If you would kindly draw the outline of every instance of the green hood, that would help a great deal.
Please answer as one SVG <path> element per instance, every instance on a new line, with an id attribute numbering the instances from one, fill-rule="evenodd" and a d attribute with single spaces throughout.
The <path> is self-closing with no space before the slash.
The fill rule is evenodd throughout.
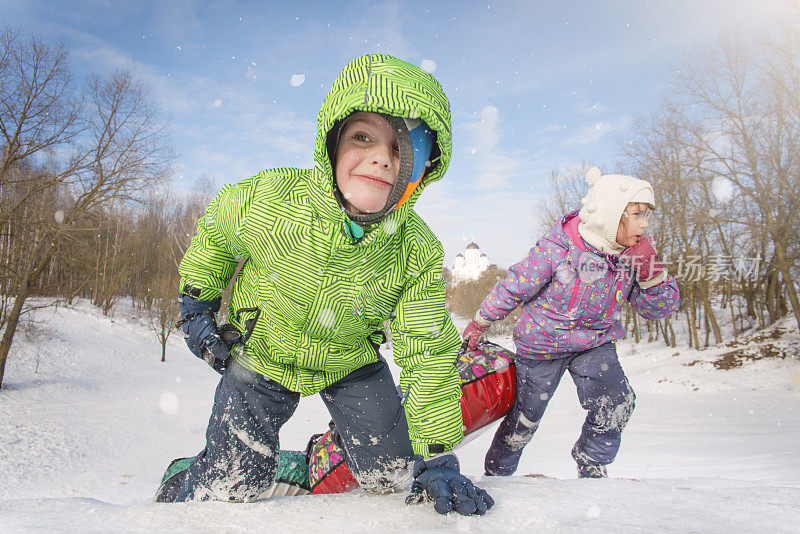
<path id="1" fill-rule="evenodd" d="M 318 116 L 315 149 L 315 166 L 309 185 L 309 195 L 320 216 L 331 221 L 340 221 L 343 215 L 334 195 L 334 174 L 327 146 L 328 133 L 336 122 L 357 111 L 383 113 L 399 117 L 422 119 L 436 132 L 438 154 L 422 181 L 413 194 L 401 207 L 385 218 L 381 224 L 392 219 L 391 226 L 405 221 L 422 191 L 427 185 L 441 178 L 447 169 L 452 151 L 452 137 L 450 107 L 449 102 L 440 85 L 433 76 L 418 67 L 388 55 L 380 54 L 371 54 L 353 59 L 338 76 L 323 103 Z"/>

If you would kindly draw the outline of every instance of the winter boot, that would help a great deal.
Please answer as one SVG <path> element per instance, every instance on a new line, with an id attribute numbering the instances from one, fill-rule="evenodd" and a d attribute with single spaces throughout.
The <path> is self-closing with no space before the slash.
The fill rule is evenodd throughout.
<path id="1" fill-rule="evenodd" d="M 186 457 L 172 460 L 163 476 L 155 497 L 155 502 L 174 502 L 179 491 L 188 468 L 194 457 Z"/>
<path id="2" fill-rule="evenodd" d="M 608 478 L 606 466 L 602 465 L 588 464 L 578 464 L 577 467 L 578 474 L 578 478 L 593 478 L 597 479 L 602 478 Z"/>

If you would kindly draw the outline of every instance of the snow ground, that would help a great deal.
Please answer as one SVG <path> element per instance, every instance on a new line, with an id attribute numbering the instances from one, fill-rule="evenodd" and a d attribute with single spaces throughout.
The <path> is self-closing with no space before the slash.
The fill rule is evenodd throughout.
<path id="1" fill-rule="evenodd" d="M 498 504 L 484 517 L 438 516 L 429 505 L 404 507 L 403 495 L 375 496 L 359 491 L 344 495 L 284 497 L 247 504 L 207 503 L 157 504 L 150 501 L 166 465 L 172 458 L 194 454 L 200 449 L 218 375 L 190 354 L 179 336 L 170 340 L 165 363 L 160 362 L 160 349 L 153 335 L 136 320 L 134 311 L 121 305 L 112 320 L 82 301 L 72 307 L 37 310 L 29 338 L 20 331 L 8 361 L 0 402 L 0 532 L 238 532 L 266 529 L 277 531 L 393 532 L 603 532 L 798 532 L 800 523 L 800 361 L 794 359 L 762 359 L 725 372 L 710 364 L 728 347 L 698 351 L 652 344 L 619 343 L 622 363 L 637 394 L 637 408 L 624 434 L 622 449 L 606 480 L 577 480 L 569 452 L 584 417 L 570 379 L 565 376 L 532 443 L 525 450 L 517 476 L 506 478 L 482 477 L 482 462 L 496 423 L 458 449 L 463 471 L 492 494 Z M 296 414 L 281 432 L 282 448 L 302 450 L 311 434 L 325 430 L 329 417 L 318 397 L 304 398 Z M 780 325 L 792 332 L 781 341 L 796 355 L 800 340 L 796 326 L 787 318 Z M 508 338 L 495 340 L 511 348 Z"/>

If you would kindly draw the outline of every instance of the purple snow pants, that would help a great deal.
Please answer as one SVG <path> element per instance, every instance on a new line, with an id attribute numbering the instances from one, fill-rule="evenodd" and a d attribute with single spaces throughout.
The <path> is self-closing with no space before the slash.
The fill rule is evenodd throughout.
<path id="1" fill-rule="evenodd" d="M 588 411 L 580 437 L 572 449 L 572 457 L 581 465 L 606 465 L 613 461 L 619 449 L 622 431 L 634 408 L 635 396 L 619 362 L 614 344 L 610 342 L 569 357 L 549 360 L 536 360 L 519 356 L 515 361 L 517 375 L 515 404 L 499 427 L 485 459 L 485 468 L 488 475 L 508 476 L 516 471 L 524 447 L 529 443 L 538 427 L 548 403 L 565 371 L 569 371 L 576 386 L 581 406 Z"/>

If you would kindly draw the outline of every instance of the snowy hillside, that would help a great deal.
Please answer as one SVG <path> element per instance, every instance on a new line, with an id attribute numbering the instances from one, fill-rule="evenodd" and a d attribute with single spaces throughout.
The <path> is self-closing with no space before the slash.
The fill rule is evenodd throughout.
<path id="1" fill-rule="evenodd" d="M 657 531 L 662 532 L 797 532 L 800 519 L 800 364 L 796 356 L 800 337 L 790 321 L 783 322 L 774 342 L 795 357 L 749 360 L 741 351 L 742 366 L 719 371 L 721 355 L 744 347 L 722 347 L 699 352 L 625 343 L 619 345 L 623 365 L 637 394 L 637 408 L 623 436 L 622 448 L 607 480 L 577 480 L 569 451 L 578 434 L 583 417 L 571 380 L 565 377 L 533 441 L 526 450 L 516 477 L 483 478 L 482 460 L 494 430 L 494 425 L 458 450 L 464 471 L 493 495 L 498 504 L 485 517 L 438 516 L 430 505 L 405 507 L 402 495 L 375 496 L 359 491 L 345 495 L 285 497 L 248 504 L 207 503 L 157 504 L 150 501 L 164 469 L 172 458 L 194 454 L 201 448 L 217 375 L 188 352 L 179 336 L 170 340 L 166 363 L 160 363 L 160 349 L 153 335 L 122 305 L 112 320 L 85 303 L 74 307 L 38 310 L 28 336 L 20 331 L 8 361 L 4 386 L 0 393 L 0 532 L 243 532 L 247 531 L 298 532 L 529 532 Z M 329 418 L 320 399 L 304 398 L 297 413 L 281 433 L 282 448 L 301 450 L 312 433 L 325 430 Z M 510 339 L 494 340 L 511 347 Z"/>

